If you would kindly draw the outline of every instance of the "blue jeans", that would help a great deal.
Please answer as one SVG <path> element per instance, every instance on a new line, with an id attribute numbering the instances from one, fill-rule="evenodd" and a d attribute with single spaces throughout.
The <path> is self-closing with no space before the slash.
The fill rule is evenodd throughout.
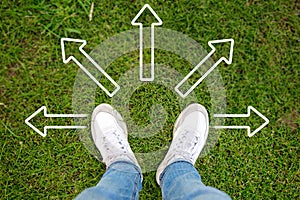
<path id="1" fill-rule="evenodd" d="M 230 197 L 225 193 L 212 187 L 206 186 L 202 183 L 201 178 L 194 166 L 188 162 L 184 161 L 178 161 L 168 165 L 161 175 L 160 180 L 163 199 L 168 200 L 182 199 L 191 200 L 197 199 L 216 200 L 230 199 Z M 142 176 L 140 168 L 131 163 L 122 161 L 118 161 L 110 165 L 100 181 L 95 187 L 88 188 L 76 197 L 76 200 L 96 200 L 100 199 L 117 200 L 122 199 L 126 200 L 133 199 L 138 199 L 138 194 L 142 187 Z"/>

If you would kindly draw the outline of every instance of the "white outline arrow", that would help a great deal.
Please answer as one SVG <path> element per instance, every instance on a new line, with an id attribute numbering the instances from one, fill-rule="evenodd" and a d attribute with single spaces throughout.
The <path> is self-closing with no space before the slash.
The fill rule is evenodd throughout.
<path id="1" fill-rule="evenodd" d="M 87 127 L 85 126 L 45 126 L 44 128 L 44 132 L 42 132 L 30 123 L 30 120 L 36 116 L 38 114 L 43 111 L 44 113 L 44 117 L 51 118 L 85 118 L 89 115 L 85 114 L 47 114 L 47 110 L 46 106 L 43 106 L 40 108 L 27 118 L 25 121 L 26 124 L 39 134 L 44 137 L 46 137 L 48 128 L 49 129 L 82 129 Z"/>
<path id="2" fill-rule="evenodd" d="M 61 38 L 61 39 L 62 59 L 65 64 L 72 60 L 92 79 L 109 97 L 113 97 L 117 92 L 120 88 L 120 86 L 103 70 L 82 48 L 87 44 L 86 40 L 77 39 L 69 38 Z M 65 46 L 64 42 L 66 41 L 71 42 L 81 43 L 83 44 L 79 47 L 79 51 L 96 67 L 116 88 L 113 92 L 109 92 L 90 72 L 73 56 L 68 56 L 70 57 L 66 58 L 65 50 Z"/>
<path id="3" fill-rule="evenodd" d="M 143 81 L 153 81 L 154 79 L 154 27 L 158 25 L 162 25 L 162 21 L 158 16 L 154 10 L 153 10 L 149 4 L 145 4 L 142 8 L 130 23 L 134 26 L 139 26 L 140 30 L 139 34 L 140 44 L 140 80 Z M 151 24 L 151 77 L 149 78 L 144 78 L 143 75 L 143 23 L 137 22 L 137 20 L 144 11 L 147 7 L 148 8 L 158 22 L 154 23 Z"/>
<path id="4" fill-rule="evenodd" d="M 255 130 L 252 133 L 250 126 L 214 126 L 214 128 L 219 129 L 247 129 L 247 133 L 249 137 L 251 137 L 261 130 L 263 128 L 269 123 L 269 119 L 267 118 L 258 111 L 253 107 L 248 105 L 247 114 L 214 114 L 213 116 L 217 118 L 232 118 L 236 117 L 239 118 L 243 117 L 246 118 L 250 117 L 251 110 L 253 111 L 265 121 L 264 123 Z"/>
<path id="5" fill-rule="evenodd" d="M 223 61 L 227 63 L 228 65 L 232 63 L 233 52 L 234 40 L 232 39 L 224 39 L 220 40 L 213 40 L 208 42 L 208 44 L 211 48 L 212 49 L 208 55 L 204 58 L 201 61 L 192 71 L 190 71 L 188 75 L 175 87 L 175 91 L 183 98 L 184 98 L 189 95 L 189 93 L 193 91 L 209 74 L 210 73 Z M 203 63 L 204 63 L 215 53 L 216 49 L 213 45 L 214 44 L 223 43 L 226 42 L 230 42 L 230 48 L 229 59 L 222 57 L 207 71 L 202 76 L 184 95 L 179 89 L 179 87 L 183 85 L 192 75 L 195 71 L 199 69 Z"/>

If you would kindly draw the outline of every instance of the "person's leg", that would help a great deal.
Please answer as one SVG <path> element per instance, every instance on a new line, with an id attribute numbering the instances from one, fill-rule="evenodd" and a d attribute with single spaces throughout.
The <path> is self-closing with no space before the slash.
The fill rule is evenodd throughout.
<path id="1" fill-rule="evenodd" d="M 162 191 L 164 200 L 173 200 L 177 199 L 184 200 L 226 200 L 230 200 L 230 197 L 225 193 L 217 189 L 212 187 L 206 186 L 202 183 L 201 178 L 198 172 L 192 164 L 188 162 L 184 161 L 177 161 L 169 165 L 168 165 L 161 175 L 160 178 L 160 184 Z"/>
<path id="2" fill-rule="evenodd" d="M 142 187 L 141 173 L 138 167 L 133 164 L 129 162 L 118 161 L 113 163 L 110 165 L 98 184 L 94 187 L 89 188 L 85 190 L 76 197 L 76 200 L 107 200 L 122 199 L 127 200 L 131 199 L 133 200 L 138 199 L 138 193 Z"/>
<path id="3" fill-rule="evenodd" d="M 102 104 L 96 107 L 92 115 L 91 129 L 93 138 L 95 145 L 100 152 L 107 169 L 97 186 L 87 189 L 77 196 L 76 199 L 138 199 L 138 193 L 142 187 L 142 173 L 137 161 L 130 147 L 127 139 L 128 135 L 126 125 L 120 114 L 109 105 L 107 104 Z"/>
<path id="4" fill-rule="evenodd" d="M 173 140 L 167 154 L 157 170 L 156 179 L 162 190 L 163 199 L 188 199 L 186 200 L 195 199 L 216 199 L 220 200 L 225 199 L 231 199 L 228 195 L 214 188 L 206 186 L 202 183 L 201 178 L 194 165 L 206 142 L 207 136 L 208 136 L 209 122 L 208 114 L 205 108 L 199 104 L 190 104 L 179 116 L 174 126 Z"/>

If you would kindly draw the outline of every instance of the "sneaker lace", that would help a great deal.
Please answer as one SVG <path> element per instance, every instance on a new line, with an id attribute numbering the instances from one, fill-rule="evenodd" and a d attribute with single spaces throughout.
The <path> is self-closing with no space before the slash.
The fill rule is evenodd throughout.
<path id="1" fill-rule="evenodd" d="M 107 157 L 102 160 L 106 163 L 110 163 L 111 160 L 121 160 L 121 159 L 125 160 L 129 159 L 129 161 L 133 161 L 134 159 L 131 155 L 131 149 L 127 140 L 127 137 L 124 137 L 125 133 L 121 132 L 118 130 L 113 129 L 106 132 L 102 138 L 103 146 L 104 148 L 107 153 Z"/>
<path id="2" fill-rule="evenodd" d="M 173 141 L 169 151 L 172 152 L 168 157 L 169 157 L 169 159 L 168 163 L 170 163 L 176 160 L 181 160 L 179 159 L 190 161 L 188 162 L 194 163 L 197 158 L 197 147 L 201 140 L 201 137 L 197 135 L 195 130 L 190 129 L 186 128 L 176 137 L 178 138 L 174 138 L 174 144 Z"/>

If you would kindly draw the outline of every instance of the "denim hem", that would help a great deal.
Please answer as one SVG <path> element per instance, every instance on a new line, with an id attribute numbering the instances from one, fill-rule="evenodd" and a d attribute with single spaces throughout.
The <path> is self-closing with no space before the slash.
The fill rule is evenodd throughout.
<path id="1" fill-rule="evenodd" d="M 193 164 L 188 161 L 184 160 L 177 160 L 173 162 L 168 165 L 167 166 L 160 175 L 159 179 L 160 185 L 161 187 L 163 183 L 163 178 L 168 169 L 169 167 L 170 169 L 170 166 L 176 163 L 187 163 L 193 166 L 195 166 Z"/>
<path id="2" fill-rule="evenodd" d="M 107 165 L 107 169 L 111 168 L 113 165 L 120 164 L 128 164 L 134 167 L 134 168 L 138 173 L 141 179 L 141 183 L 143 181 L 143 177 L 141 168 L 133 163 L 129 161 L 125 160 L 119 160 L 117 161 L 116 161 L 112 163 L 108 166 Z"/>

